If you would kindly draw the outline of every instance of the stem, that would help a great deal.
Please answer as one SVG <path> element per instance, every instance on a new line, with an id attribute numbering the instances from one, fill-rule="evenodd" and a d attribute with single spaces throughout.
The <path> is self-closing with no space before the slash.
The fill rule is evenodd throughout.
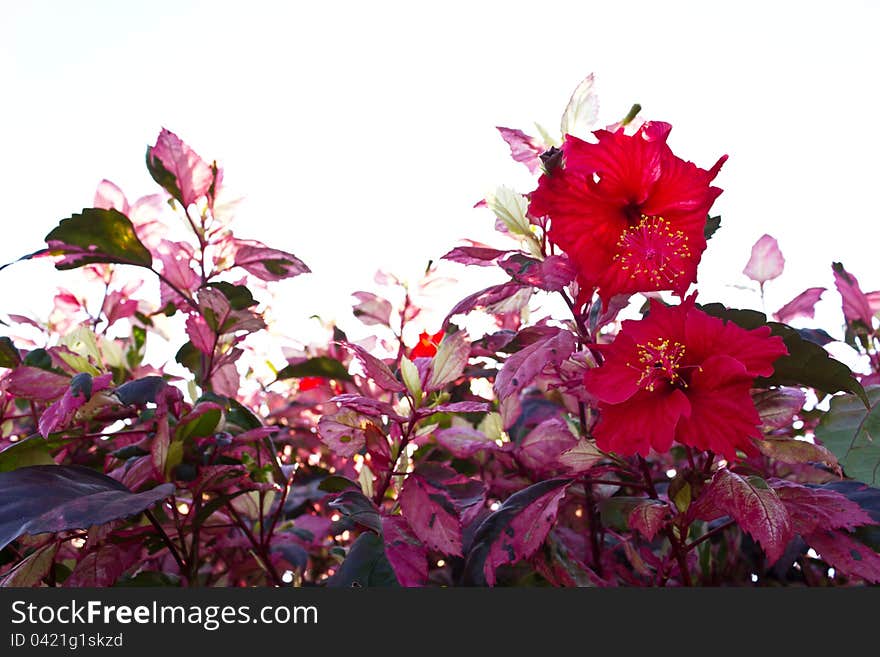
<path id="1" fill-rule="evenodd" d="M 592 484 L 588 479 L 584 479 L 585 499 L 587 510 L 587 514 L 589 525 L 589 538 L 592 555 L 592 566 L 597 575 L 602 576 L 601 553 L 598 535 L 599 537 L 600 519 L 596 507 L 596 503 L 593 491 Z"/>
<path id="2" fill-rule="evenodd" d="M 690 575 L 687 566 L 686 551 L 682 543 L 675 535 L 671 527 L 666 527 L 663 532 L 670 542 L 672 550 L 678 564 L 683 586 L 691 587 Z M 658 495 L 652 479 L 650 468 L 646 460 L 639 454 L 639 463 L 647 488 L 649 495 L 652 499 L 658 499 Z"/>
<path id="3" fill-rule="evenodd" d="M 150 509 L 145 510 L 145 514 L 159 534 L 168 548 L 179 567 L 181 574 L 188 572 L 186 565 L 175 545 L 156 518 Z"/>
<path id="4" fill-rule="evenodd" d="M 710 530 L 710 531 L 684 546 L 684 551 L 688 552 L 713 536 L 720 533 L 729 527 L 735 524 L 735 520 L 730 520 Z"/>
<path id="5" fill-rule="evenodd" d="M 238 526 L 246 536 L 257 554 L 263 562 L 271 579 L 276 586 L 283 587 L 283 581 L 269 558 L 267 549 L 257 541 L 253 533 L 248 527 L 236 510 L 235 510 L 227 500 L 225 507 L 233 518 Z"/>

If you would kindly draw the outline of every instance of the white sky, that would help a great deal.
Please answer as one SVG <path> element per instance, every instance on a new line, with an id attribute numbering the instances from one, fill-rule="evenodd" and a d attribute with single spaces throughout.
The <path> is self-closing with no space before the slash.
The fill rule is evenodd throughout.
<path id="1" fill-rule="evenodd" d="M 865 2 L 447 2 L 443 3 L 389 2 L 78 2 L 0 3 L 0 179 L 4 209 L 0 263 L 41 247 L 42 237 L 62 218 L 91 204 L 96 184 L 105 176 L 120 185 L 131 199 L 156 190 L 143 165 L 144 149 L 165 125 L 207 159 L 217 159 L 226 170 L 226 183 L 248 199 L 239 215 L 237 233 L 298 254 L 315 272 L 282 284 L 281 313 L 295 323 L 316 312 L 353 325 L 346 313 L 352 290 L 373 288 L 372 273 L 380 267 L 411 279 L 464 237 L 492 240 L 492 215 L 471 206 L 495 185 L 508 184 L 526 193 L 534 186 L 524 167 L 510 161 L 496 124 L 532 131 L 533 120 L 555 130 L 571 90 L 587 73 L 596 72 L 602 125 L 618 120 L 635 101 L 643 105 L 642 117 L 672 122 L 671 146 L 677 154 L 707 168 L 723 153 L 731 155 L 716 183 L 726 190 L 715 206 L 724 226 L 711 242 L 700 270 L 701 299 L 761 307 L 758 298 L 728 286 L 748 282 L 741 273 L 752 243 L 766 231 L 778 238 L 787 261 L 784 275 L 767 286 L 767 310 L 772 311 L 808 286 L 828 286 L 817 321 L 838 336 L 841 317 L 829 264 L 840 259 L 867 291 L 880 288 L 877 263 L 880 131 L 876 128 L 879 3 Z M 49 313 L 51 279 L 70 285 L 77 273 L 47 276 L 45 264 L 21 263 L 0 273 L 4 312 Z M 460 266 L 449 265 L 463 279 L 455 298 L 479 289 Z"/>

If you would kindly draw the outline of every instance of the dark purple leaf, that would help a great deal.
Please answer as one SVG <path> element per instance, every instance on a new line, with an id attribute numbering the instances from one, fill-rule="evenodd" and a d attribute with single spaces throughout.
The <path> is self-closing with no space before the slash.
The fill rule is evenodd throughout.
<path id="1" fill-rule="evenodd" d="M 519 253 L 515 253 L 502 260 L 500 265 L 512 278 L 515 282 L 536 287 L 543 290 L 557 292 L 563 290 L 576 276 L 576 270 L 567 256 L 563 255 L 551 255 L 542 261 Z"/>
<path id="2" fill-rule="evenodd" d="M 337 510 L 345 516 L 358 523 L 374 531 L 378 534 L 382 534 L 382 523 L 378 508 L 359 490 L 346 490 L 340 494 L 329 503 L 330 507 Z"/>
<path id="3" fill-rule="evenodd" d="M 389 587 L 400 586 L 393 569 L 386 555 L 382 537 L 366 531 L 358 537 L 352 545 L 344 561 L 337 571 L 327 582 L 327 586 L 331 588 L 364 587 Z"/>
<path id="4" fill-rule="evenodd" d="M 156 402 L 157 392 L 167 385 L 165 381 L 159 376 L 148 376 L 136 380 L 130 381 L 118 387 L 115 391 L 115 395 L 123 405 L 136 405 L 140 406 L 150 402 Z"/>
<path id="5" fill-rule="evenodd" d="M 569 331 L 561 330 L 555 335 L 526 347 L 508 358 L 496 378 L 494 386 L 500 400 L 502 400 L 520 391 L 527 386 L 549 365 L 557 367 L 575 350 L 575 338 Z"/>
<path id="6" fill-rule="evenodd" d="M 399 500 L 403 513 L 416 535 L 431 549 L 450 555 L 462 555 L 461 525 L 455 505 L 446 492 L 434 486 L 423 477 L 417 474 L 410 474 L 405 481 Z"/>
<path id="7" fill-rule="evenodd" d="M 107 543 L 88 553 L 78 562 L 65 583 L 66 587 L 108 587 L 112 585 L 131 567 L 140 561 L 140 547 L 133 545 L 124 546 Z"/>
<path id="8" fill-rule="evenodd" d="M 793 530 L 803 536 L 819 531 L 838 529 L 850 530 L 862 525 L 873 524 L 871 516 L 855 502 L 832 490 L 803 486 L 793 482 L 781 480 L 771 480 L 771 484 L 777 495 L 785 506 L 790 516 Z"/>
<path id="9" fill-rule="evenodd" d="M 712 520 L 728 514 L 761 545 L 770 562 L 774 563 L 784 552 L 787 544 L 794 534 L 790 517 L 786 507 L 775 492 L 764 480 L 757 477 L 744 478 L 726 468 L 717 471 L 696 502 L 691 506 L 689 513 L 706 520 Z"/>
<path id="10" fill-rule="evenodd" d="M 37 549 L 0 577 L 0 588 L 26 588 L 40 586 L 44 577 L 53 569 L 55 557 L 59 546 L 58 542 L 53 542 Z"/>
<path id="11" fill-rule="evenodd" d="M 495 572 L 499 566 L 528 558 L 538 550 L 555 522 L 559 504 L 565 495 L 567 488 L 572 482 L 568 479 L 550 479 L 533 485 L 514 494 L 503 503 L 500 508 L 484 520 L 476 532 L 471 549 L 468 554 L 465 567 L 468 579 L 478 584 L 484 581 L 492 586 L 496 583 Z"/>
<path id="12" fill-rule="evenodd" d="M 428 575 L 428 550 L 412 532 L 404 517 L 400 516 L 383 516 L 382 521 L 383 536 L 386 556 L 394 571 L 400 585 L 406 587 L 419 587 L 426 583 Z"/>
<path id="13" fill-rule="evenodd" d="M 83 466 L 31 466 L 0 474 L 0 549 L 22 534 L 36 534 L 86 528 L 137 514 L 148 508 L 158 501 L 174 494 L 173 484 L 163 484 L 150 490 L 135 494 L 116 480 Z"/>
<path id="14" fill-rule="evenodd" d="M 802 410 L 806 400 L 806 393 L 799 388 L 787 387 L 781 387 L 774 389 L 760 392 L 753 394 L 753 401 L 762 423 L 764 431 L 790 426 L 796 414 Z"/>
<path id="15" fill-rule="evenodd" d="M 869 547 L 845 533 L 840 531 L 819 531 L 803 538 L 817 552 L 824 561 L 841 573 L 849 577 L 859 578 L 872 583 L 880 583 L 880 555 Z"/>
<path id="16" fill-rule="evenodd" d="M 473 246 L 463 246 L 454 248 L 441 258 L 466 265 L 489 266 L 493 265 L 501 257 L 508 254 L 513 253 L 513 251 L 496 249 L 485 246 L 471 245 Z"/>

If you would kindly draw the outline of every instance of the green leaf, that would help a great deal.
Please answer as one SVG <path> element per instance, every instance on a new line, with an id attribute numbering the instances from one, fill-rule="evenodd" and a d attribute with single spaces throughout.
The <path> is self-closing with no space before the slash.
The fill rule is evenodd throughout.
<path id="1" fill-rule="evenodd" d="M 870 386 L 867 391 L 869 406 L 867 410 L 857 398 L 851 395 L 843 395 L 832 398 L 830 410 L 823 417 L 815 431 L 816 435 L 825 447 L 835 455 L 846 474 L 873 487 L 880 487 L 880 386 Z"/>
<path id="2" fill-rule="evenodd" d="M 48 352 L 42 348 L 38 348 L 30 351 L 26 356 L 23 362 L 24 365 L 34 367 L 45 370 L 50 371 L 53 369 L 52 359 Z"/>
<path id="3" fill-rule="evenodd" d="M 327 587 L 395 587 L 400 585 L 387 558 L 382 537 L 372 533 L 367 532 L 360 535 L 351 547 L 344 561 L 335 575 L 327 581 Z"/>
<path id="4" fill-rule="evenodd" d="M 630 515 L 634 509 L 645 502 L 647 498 L 641 497 L 615 496 L 600 501 L 598 506 L 602 523 L 606 526 L 622 531 L 627 531 L 630 529 L 629 524 L 629 519 Z"/>
<path id="5" fill-rule="evenodd" d="M 721 215 L 717 216 L 708 216 L 704 228 L 704 236 L 706 240 L 709 240 L 721 226 Z"/>
<path id="6" fill-rule="evenodd" d="M 201 379 L 201 365 L 202 355 L 200 351 L 194 346 L 192 342 L 188 341 L 179 349 L 175 356 L 175 360 L 193 373 L 197 379 Z"/>
<path id="7" fill-rule="evenodd" d="M 339 360 L 324 356 L 320 356 L 296 364 L 288 365 L 278 372 L 276 381 L 291 378 L 301 378 L 311 376 L 323 377 L 338 380 L 351 381 L 352 379 L 345 366 Z"/>
<path id="8" fill-rule="evenodd" d="M 202 411 L 197 406 L 192 413 L 193 417 L 187 421 L 181 421 L 175 432 L 175 436 L 177 440 L 184 441 L 190 438 L 200 438 L 212 435 L 215 431 L 222 418 L 222 409 L 211 405 L 213 406 Z"/>
<path id="9" fill-rule="evenodd" d="M 54 465 L 55 462 L 51 455 L 50 449 L 58 446 L 65 441 L 59 441 L 47 440 L 38 435 L 33 435 L 15 443 L 0 452 L 0 472 L 8 472 L 22 467 L 34 465 Z"/>
<path id="10" fill-rule="evenodd" d="M 243 310 L 259 303 L 254 298 L 251 292 L 246 286 L 233 284 L 227 282 L 217 281 L 209 283 L 209 287 L 216 289 L 222 293 L 229 302 L 232 310 Z"/>
<path id="11" fill-rule="evenodd" d="M 45 238 L 52 254 L 66 256 L 55 264 L 57 269 L 71 269 L 92 263 L 121 263 L 151 267 L 152 257 L 149 251 L 139 240 L 132 223 L 125 215 L 113 209 L 85 208 L 81 213 L 62 220 Z"/>
<path id="12" fill-rule="evenodd" d="M 175 175 L 166 169 L 160 160 L 151 156 L 151 152 L 152 148 L 148 146 L 146 154 L 146 165 L 150 174 L 154 181 L 162 187 L 174 198 L 182 204 L 182 195 Z"/>
<path id="13" fill-rule="evenodd" d="M 718 303 L 698 307 L 706 313 L 735 323 L 743 328 L 750 330 L 765 325 L 771 327 L 771 333 L 782 338 L 788 350 L 788 355 L 781 357 L 774 362 L 774 373 L 771 377 L 757 379 L 757 385 L 763 387 L 782 385 L 808 386 L 827 394 L 833 394 L 837 392 L 850 392 L 856 395 L 868 406 L 868 399 L 863 388 L 846 365 L 830 357 L 826 350 L 819 345 L 805 339 L 794 329 L 787 325 L 776 322 L 767 322 L 766 315 L 757 311 L 744 309 L 730 309 Z"/>
<path id="14" fill-rule="evenodd" d="M 9 337 L 4 336 L 0 338 L 0 367 L 9 368 L 17 367 L 21 362 L 20 354 Z"/>
<path id="15" fill-rule="evenodd" d="M 322 480 L 318 485 L 317 488 L 322 491 L 332 493 L 341 492 L 350 489 L 360 491 L 360 487 L 359 484 L 348 478 L 340 475 L 329 475 Z"/>

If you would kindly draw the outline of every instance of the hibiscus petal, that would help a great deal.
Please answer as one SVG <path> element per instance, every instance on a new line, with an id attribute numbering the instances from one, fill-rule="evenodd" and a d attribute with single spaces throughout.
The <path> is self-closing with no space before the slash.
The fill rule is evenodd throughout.
<path id="1" fill-rule="evenodd" d="M 760 420 L 750 395 L 753 378 L 740 361 L 724 354 L 708 358 L 692 376 L 686 393 L 692 407 L 690 416 L 679 422 L 675 437 L 681 443 L 702 449 L 709 449 L 721 454 L 730 461 L 736 460 L 736 450 L 740 449 L 748 454 L 754 454 L 756 450 L 749 437 L 761 437 L 758 428 Z"/>
<path id="2" fill-rule="evenodd" d="M 642 392 L 619 404 L 600 404 L 600 419 L 593 432 L 599 448 L 606 451 L 612 451 L 622 455 L 632 455 L 637 453 L 647 457 L 652 447 L 659 452 L 669 451 L 676 432 L 676 426 L 691 413 L 691 406 L 686 395 L 678 388 L 667 388 L 654 392 Z"/>

